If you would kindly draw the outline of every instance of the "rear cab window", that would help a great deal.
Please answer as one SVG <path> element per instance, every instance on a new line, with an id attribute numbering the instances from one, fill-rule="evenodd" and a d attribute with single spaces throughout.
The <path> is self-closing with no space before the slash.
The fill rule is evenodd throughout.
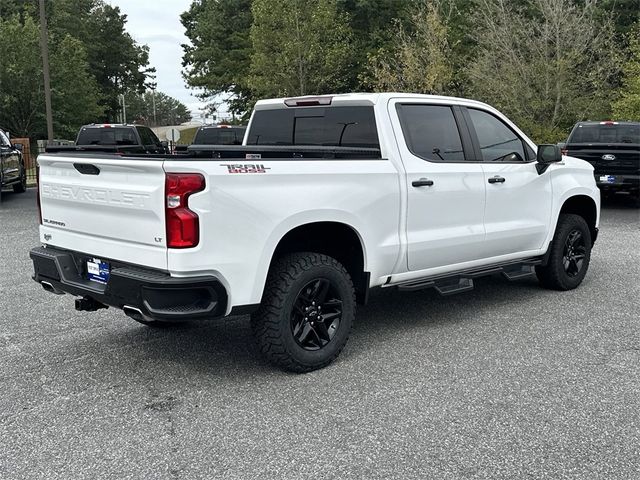
<path id="1" fill-rule="evenodd" d="M 79 133 L 76 143 L 78 145 L 139 145 L 134 127 L 83 127 Z"/>
<path id="2" fill-rule="evenodd" d="M 604 122 L 592 123 L 579 124 L 575 127 L 570 136 L 567 143 L 617 143 L 640 144 L 640 123 Z"/>
<path id="3" fill-rule="evenodd" d="M 242 144 L 246 128 L 244 127 L 201 127 L 197 132 L 193 142 L 194 144 L 207 145 L 240 145 Z"/>
<path id="4" fill-rule="evenodd" d="M 246 145 L 274 145 L 287 146 L 296 145 L 346 147 L 361 148 L 380 148 L 373 106 L 354 105 L 355 106 L 299 107 L 293 107 L 259 110 L 255 111 L 249 131 Z"/>

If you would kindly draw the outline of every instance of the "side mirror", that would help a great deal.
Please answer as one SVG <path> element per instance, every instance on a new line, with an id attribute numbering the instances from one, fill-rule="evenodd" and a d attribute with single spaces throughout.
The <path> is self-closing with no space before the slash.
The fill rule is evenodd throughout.
<path id="1" fill-rule="evenodd" d="M 562 161 L 562 156 L 560 148 L 558 145 L 547 144 L 543 144 L 538 146 L 537 154 L 536 158 L 537 162 L 536 167 L 538 174 L 544 173 L 550 164 L 560 162 Z"/>
<path id="2" fill-rule="evenodd" d="M 23 151 L 23 145 L 19 143 L 15 143 L 17 144 L 13 144 L 13 148 L 21 152 Z"/>
<path id="3" fill-rule="evenodd" d="M 538 163 L 544 164 L 548 164 L 562 161 L 562 157 L 560 147 L 557 145 L 546 144 L 538 146 L 537 155 L 536 159 Z"/>
<path id="4" fill-rule="evenodd" d="M 163 141 L 160 142 L 160 143 L 163 149 L 167 152 L 169 151 L 169 142 L 165 140 Z"/>

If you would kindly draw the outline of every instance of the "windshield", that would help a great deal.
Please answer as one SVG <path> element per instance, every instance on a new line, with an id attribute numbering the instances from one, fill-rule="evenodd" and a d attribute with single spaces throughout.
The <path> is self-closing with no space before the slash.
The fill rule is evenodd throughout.
<path id="1" fill-rule="evenodd" d="M 576 127 L 569 139 L 569 143 L 625 143 L 640 144 L 640 124 L 624 123 L 606 123 L 604 124 L 581 124 Z"/>
<path id="2" fill-rule="evenodd" d="M 211 127 L 213 128 L 202 128 L 197 132 L 193 142 L 194 144 L 219 145 L 241 145 L 242 143 L 246 127 L 224 128 Z"/>
<path id="3" fill-rule="evenodd" d="M 138 143 L 134 128 L 122 127 L 89 127 L 81 129 L 76 144 L 79 145 L 137 145 Z"/>

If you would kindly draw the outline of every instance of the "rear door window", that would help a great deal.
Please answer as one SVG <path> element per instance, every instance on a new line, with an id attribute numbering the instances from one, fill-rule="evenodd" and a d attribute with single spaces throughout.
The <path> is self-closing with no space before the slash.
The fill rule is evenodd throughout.
<path id="1" fill-rule="evenodd" d="M 464 161 L 465 157 L 459 130 L 451 107 L 440 105 L 403 104 L 398 107 L 398 112 L 406 144 L 410 151 L 415 155 L 426 160 L 433 161 L 455 162 Z"/>
<path id="2" fill-rule="evenodd" d="M 373 107 L 369 106 L 343 106 L 335 107 L 290 108 L 267 110 L 256 110 L 250 127 L 247 145 L 298 145 L 321 146 L 334 146 L 368 148 L 379 148 L 379 143 Z"/>

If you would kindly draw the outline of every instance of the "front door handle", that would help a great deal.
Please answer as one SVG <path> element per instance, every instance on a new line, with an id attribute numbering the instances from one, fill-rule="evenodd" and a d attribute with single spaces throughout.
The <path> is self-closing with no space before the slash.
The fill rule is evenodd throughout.
<path id="1" fill-rule="evenodd" d="M 488 181 L 490 184 L 499 183 L 503 183 L 506 181 L 503 177 L 496 175 L 496 176 L 489 178 Z"/>
<path id="2" fill-rule="evenodd" d="M 412 181 L 412 186 L 414 187 L 431 186 L 435 185 L 433 181 L 426 178 L 421 178 L 421 179 L 414 181 Z"/>

